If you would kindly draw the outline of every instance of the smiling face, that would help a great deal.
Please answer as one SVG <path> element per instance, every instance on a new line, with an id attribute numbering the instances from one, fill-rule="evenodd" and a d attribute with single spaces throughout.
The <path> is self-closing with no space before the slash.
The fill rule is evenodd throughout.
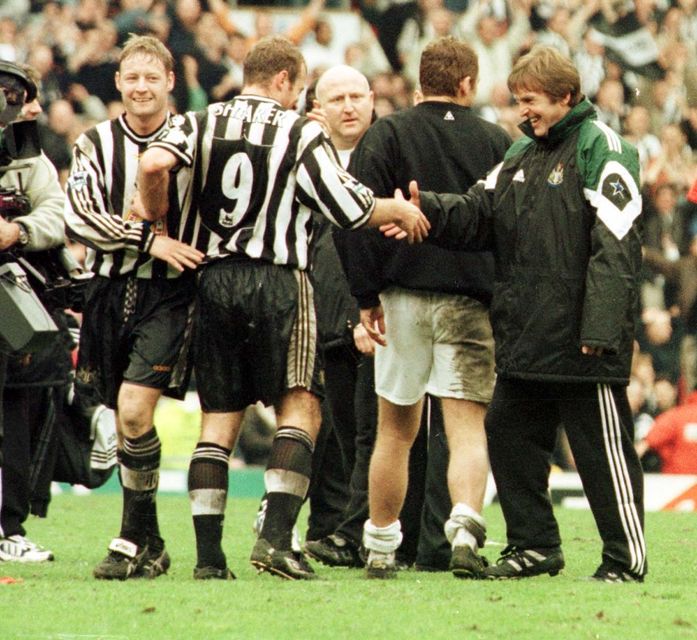
<path id="1" fill-rule="evenodd" d="M 519 115 L 523 120 L 529 120 L 536 137 L 544 137 L 548 135 L 550 128 L 562 119 L 570 110 L 570 94 L 559 100 L 555 100 L 542 91 L 522 90 L 513 94 L 518 105 Z"/>
<path id="2" fill-rule="evenodd" d="M 156 58 L 141 53 L 137 53 L 122 60 L 119 71 L 116 75 L 116 87 L 120 91 L 127 118 L 132 127 L 157 127 L 164 119 L 168 106 L 168 95 L 174 85 L 174 77 L 172 72 L 167 72 L 163 63 Z"/>

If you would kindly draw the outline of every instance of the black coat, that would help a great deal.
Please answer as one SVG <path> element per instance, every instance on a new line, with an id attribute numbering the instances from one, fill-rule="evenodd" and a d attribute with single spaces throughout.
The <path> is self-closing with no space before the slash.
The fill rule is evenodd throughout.
<path id="1" fill-rule="evenodd" d="M 584 100 L 551 129 L 548 139 L 522 138 L 511 147 L 503 164 L 463 196 L 421 193 L 421 207 L 433 224 L 429 239 L 451 248 L 489 248 L 495 256 L 496 272 L 491 317 L 496 345 L 496 365 L 499 376 L 518 379 L 577 382 L 626 383 L 629 377 L 638 299 L 638 274 L 641 263 L 641 249 L 637 218 L 642 210 L 638 184 L 638 157 L 637 150 L 604 125 L 597 123 L 592 105 Z M 602 347 L 605 352 L 601 357 L 582 355 L 581 346 Z"/>

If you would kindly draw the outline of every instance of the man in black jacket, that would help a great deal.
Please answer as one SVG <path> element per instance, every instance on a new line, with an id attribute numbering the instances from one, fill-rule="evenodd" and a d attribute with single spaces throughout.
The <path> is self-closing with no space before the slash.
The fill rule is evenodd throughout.
<path id="1" fill-rule="evenodd" d="M 367 232 L 346 238 L 346 269 L 354 296 L 359 300 L 362 322 L 379 346 L 375 358 L 376 390 L 378 397 L 378 432 L 370 468 L 369 487 L 370 518 L 364 527 L 364 544 L 369 553 L 366 572 L 370 578 L 395 576 L 395 552 L 403 538 L 399 514 L 406 495 L 409 453 L 418 433 L 425 393 L 440 398 L 450 456 L 447 472 L 447 485 L 452 503 L 444 508 L 437 532 L 442 537 L 442 524 L 452 548 L 450 568 L 457 577 L 479 576 L 484 567 L 477 552 L 485 539 L 485 522 L 481 515 L 488 471 L 483 419 L 493 388 L 493 340 L 487 314 L 493 276 L 493 260 L 489 253 L 455 253 L 430 245 L 404 249 Z M 479 118 L 469 108 L 474 98 L 478 68 L 476 55 L 469 45 L 449 37 L 436 40 L 423 51 L 420 66 L 420 85 L 425 100 L 413 108 L 378 120 L 363 137 L 351 159 L 352 173 L 381 196 L 407 189 L 409 180 L 417 176 L 432 189 L 465 190 L 502 159 L 511 139 L 502 129 Z"/>
<path id="2" fill-rule="evenodd" d="M 463 196 L 418 193 L 416 184 L 409 185 L 411 194 L 432 222 L 431 237 L 444 246 L 492 250 L 496 261 L 496 280 L 491 309 L 496 348 L 497 382 L 486 419 L 490 461 L 507 527 L 507 546 L 497 564 L 485 569 L 487 579 L 517 578 L 545 574 L 556 575 L 564 566 L 560 535 L 548 493 L 548 479 L 558 423 L 562 422 L 603 543 L 602 560 L 593 577 L 604 582 L 642 581 L 646 571 L 642 470 L 633 445 L 632 417 L 626 394 L 632 356 L 641 251 L 637 220 L 641 212 L 638 152 L 596 117 L 593 105 L 581 95 L 579 74 L 570 61 L 551 47 L 540 47 L 518 60 L 507 82 L 517 101 L 525 135 L 511 147 L 503 163 Z"/>

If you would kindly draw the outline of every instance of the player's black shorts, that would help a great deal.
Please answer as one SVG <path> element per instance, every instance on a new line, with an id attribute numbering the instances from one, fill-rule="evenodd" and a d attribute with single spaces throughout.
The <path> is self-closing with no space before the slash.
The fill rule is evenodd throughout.
<path id="1" fill-rule="evenodd" d="M 96 390 L 98 400 L 115 409 L 120 385 L 124 381 L 152 388 L 161 389 L 173 397 L 183 397 L 188 379 L 188 350 L 191 334 L 195 285 L 193 275 L 187 274 L 175 279 L 138 279 L 130 277 L 110 278 L 95 276 L 90 283 L 86 294 L 80 338 L 76 383 L 78 393 L 88 394 L 91 386 Z"/>
<path id="2" fill-rule="evenodd" d="M 228 258 L 219 260 L 203 268 L 199 277 L 194 346 L 194 367 L 201 406 L 205 412 L 230 412 L 239 411 L 259 400 L 268 405 L 276 404 L 288 389 L 301 386 L 321 396 L 320 367 L 317 345 L 316 318 L 312 287 L 307 273 L 257 260 L 240 260 Z"/>

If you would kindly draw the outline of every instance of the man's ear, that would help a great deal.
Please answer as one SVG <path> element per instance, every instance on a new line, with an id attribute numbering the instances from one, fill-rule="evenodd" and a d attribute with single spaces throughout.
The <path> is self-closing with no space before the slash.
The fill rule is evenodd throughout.
<path id="1" fill-rule="evenodd" d="M 121 91 L 120 82 L 120 74 L 117 70 L 117 72 L 115 72 L 115 79 L 114 77 L 116 89 L 119 91 Z"/>
<path id="2" fill-rule="evenodd" d="M 472 94 L 474 88 L 471 76 L 464 76 L 460 81 L 458 87 L 458 91 L 461 96 L 466 97 Z"/>
<path id="3" fill-rule="evenodd" d="M 283 69 L 273 76 L 272 83 L 275 89 L 282 89 L 285 81 L 289 79 L 289 75 L 287 70 Z"/>

